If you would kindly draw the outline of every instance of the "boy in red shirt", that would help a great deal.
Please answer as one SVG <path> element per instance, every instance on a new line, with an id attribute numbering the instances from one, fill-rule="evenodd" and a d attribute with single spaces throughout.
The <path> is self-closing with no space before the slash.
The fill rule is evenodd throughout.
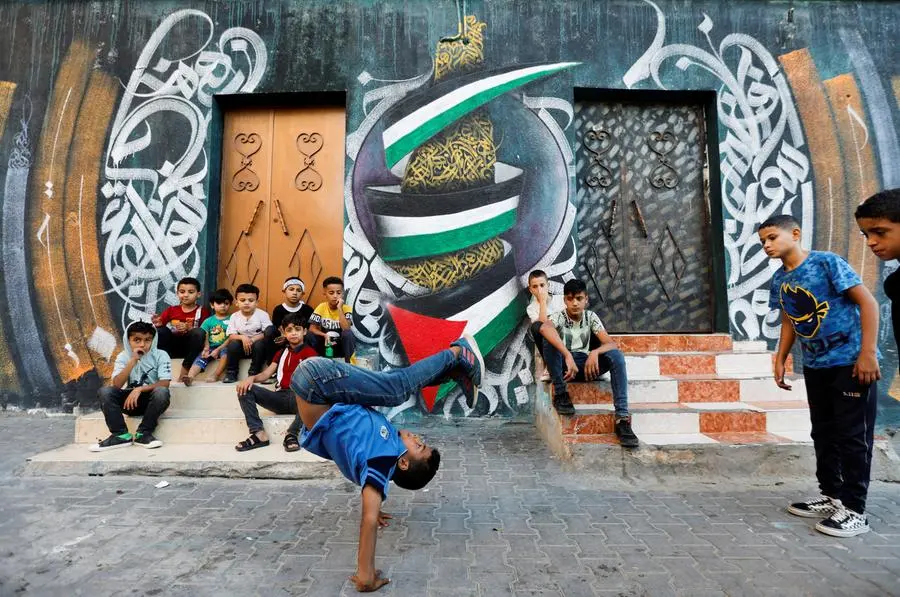
<path id="1" fill-rule="evenodd" d="M 159 349 L 165 351 L 173 358 L 183 358 L 181 371 L 172 378 L 183 382 L 188 376 L 190 367 L 203 349 L 205 341 L 205 332 L 199 327 L 210 315 L 209 309 L 198 304 L 200 293 L 200 283 L 196 278 L 186 277 L 178 281 L 176 291 L 180 304 L 166 308 L 160 315 L 153 316 L 152 323 L 157 327 L 158 345 Z"/>
<path id="2" fill-rule="evenodd" d="M 259 373 L 237 384 L 236 389 L 240 406 L 243 412 L 251 435 L 234 447 L 238 451 L 245 451 L 270 445 L 270 441 L 259 415 L 257 404 L 277 414 L 298 414 L 296 398 L 290 388 L 291 378 L 297 366 L 305 359 L 318 356 L 316 351 L 304 344 L 304 339 L 307 329 L 307 321 L 298 313 L 289 313 L 282 319 L 280 331 L 286 342 L 286 346 L 275 355 L 268 367 Z M 286 451 L 293 452 L 300 449 L 299 439 L 300 423 L 299 415 L 295 417 L 286 434 L 283 445 Z M 272 375 L 276 375 L 276 387 L 274 391 L 256 384 L 268 380 Z"/>

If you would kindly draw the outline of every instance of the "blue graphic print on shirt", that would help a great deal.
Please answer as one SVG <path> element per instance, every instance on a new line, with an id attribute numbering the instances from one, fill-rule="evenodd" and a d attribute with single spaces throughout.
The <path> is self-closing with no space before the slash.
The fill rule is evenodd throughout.
<path id="1" fill-rule="evenodd" d="M 846 291 L 862 283 L 860 278 L 843 258 L 829 252 L 811 251 L 805 260 L 795 269 L 788 272 L 780 267 L 773 275 L 770 292 L 769 308 L 783 310 L 791 322 L 802 347 L 804 366 L 814 368 L 826 368 L 851 365 L 855 363 L 859 355 L 861 344 L 861 325 L 859 307 L 845 295 Z"/>

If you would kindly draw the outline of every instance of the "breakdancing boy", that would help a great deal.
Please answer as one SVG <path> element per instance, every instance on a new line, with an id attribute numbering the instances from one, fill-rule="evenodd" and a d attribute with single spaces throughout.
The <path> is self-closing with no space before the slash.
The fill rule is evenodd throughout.
<path id="1" fill-rule="evenodd" d="M 376 372 L 354 366 L 340 360 L 316 357 L 301 361 L 293 374 L 291 388 L 296 395 L 298 411 L 303 425 L 301 446 L 310 452 L 334 462 L 345 477 L 361 487 L 362 508 L 357 570 L 351 579 L 359 592 L 375 591 L 390 581 L 374 568 L 377 528 L 387 526 L 388 515 L 381 513 L 382 500 L 386 499 L 390 480 L 403 489 L 416 490 L 425 486 L 436 474 L 441 459 L 438 450 L 428 446 L 415 434 L 407 430 L 398 430 L 373 406 L 396 406 L 406 401 L 409 395 L 450 378 L 459 384 L 470 399 L 476 395 L 484 370 L 484 362 L 473 338 L 467 336 L 454 341 L 449 348 L 405 368 Z"/>

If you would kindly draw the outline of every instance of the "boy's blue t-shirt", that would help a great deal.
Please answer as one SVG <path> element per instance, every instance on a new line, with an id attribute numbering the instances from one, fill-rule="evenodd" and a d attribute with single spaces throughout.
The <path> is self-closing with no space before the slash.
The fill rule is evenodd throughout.
<path id="1" fill-rule="evenodd" d="M 383 415 L 368 407 L 349 404 L 335 404 L 325 413 L 310 430 L 304 428 L 301 439 L 301 446 L 310 452 L 334 462 L 347 479 L 362 487 L 369 483 L 380 491 L 383 499 L 387 498 L 389 482 L 393 475 L 397 460 L 407 451 L 398 431 Z"/>
<path id="2" fill-rule="evenodd" d="M 223 318 L 218 317 L 215 313 L 206 319 L 200 326 L 207 334 L 208 341 L 210 349 L 215 349 L 222 345 L 227 338 L 227 330 L 230 319 L 230 314 Z"/>
<path id="3" fill-rule="evenodd" d="M 771 284 L 769 304 L 770 309 L 782 309 L 791 321 L 802 348 L 804 366 L 812 368 L 826 368 L 853 365 L 858 358 L 861 347 L 861 324 L 859 306 L 846 296 L 846 290 L 863 283 L 860 278 L 844 259 L 830 252 L 811 251 L 806 259 L 795 269 L 787 273 L 782 267 L 774 273 Z"/>

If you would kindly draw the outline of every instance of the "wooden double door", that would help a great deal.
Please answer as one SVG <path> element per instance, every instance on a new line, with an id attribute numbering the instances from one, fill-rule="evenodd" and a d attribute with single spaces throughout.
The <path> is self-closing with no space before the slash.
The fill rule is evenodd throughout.
<path id="1" fill-rule="evenodd" d="M 326 276 L 342 276 L 343 181 L 344 171 L 345 111 L 339 107 L 305 107 L 281 109 L 242 109 L 225 112 L 222 164 L 222 192 L 218 284 L 234 291 L 237 285 L 249 282 L 261 288 L 260 307 L 270 312 L 282 301 L 282 284 L 288 276 L 299 276 L 306 284 L 304 300 L 314 307 L 325 298 L 321 284 Z"/>
<path id="2" fill-rule="evenodd" d="M 587 283 L 592 307 L 611 331 L 622 333 L 699 333 L 713 331 L 715 295 L 712 290 L 711 213 L 705 178 L 706 141 L 703 106 L 585 101 L 576 103 L 576 165 L 578 181 L 578 203 L 577 230 L 579 259 L 576 273 Z"/>

